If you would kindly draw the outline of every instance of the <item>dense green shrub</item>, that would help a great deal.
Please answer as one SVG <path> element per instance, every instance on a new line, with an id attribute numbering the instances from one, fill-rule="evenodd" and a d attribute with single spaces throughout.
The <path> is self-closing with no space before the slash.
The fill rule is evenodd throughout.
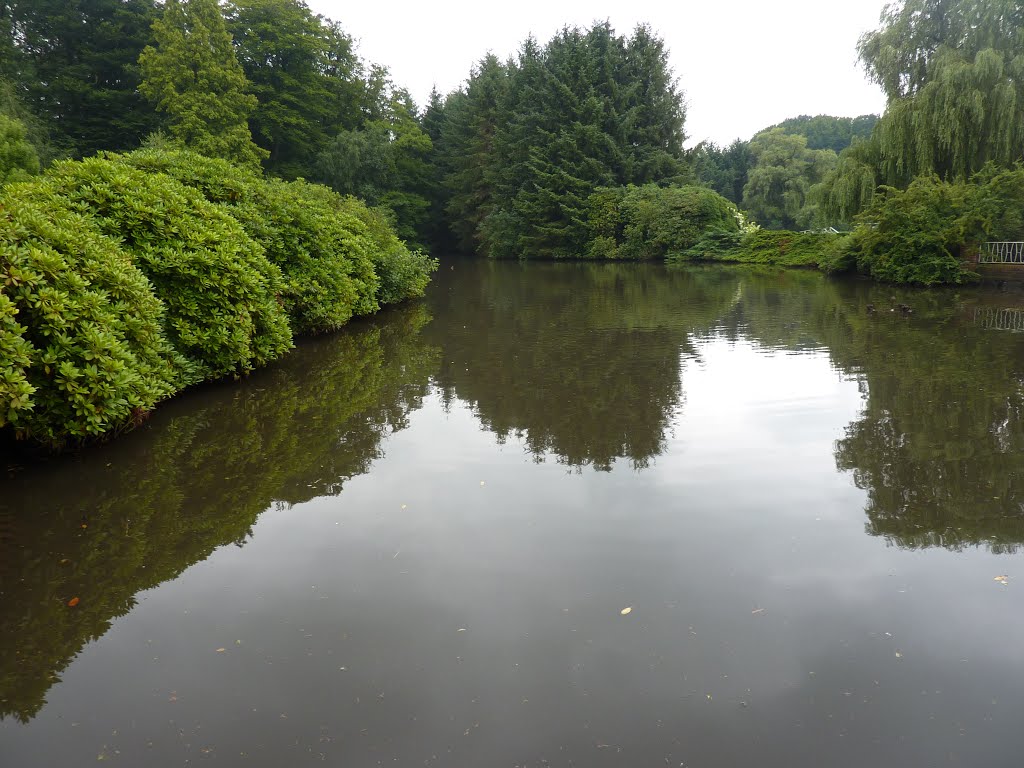
<path id="1" fill-rule="evenodd" d="M 102 232 L 120 240 L 167 308 L 166 334 L 175 347 L 198 365 L 203 378 L 247 371 L 277 358 L 291 347 L 291 329 L 278 297 L 283 285 L 280 270 L 265 258 L 263 250 L 222 207 L 209 203 L 200 193 L 161 173 L 146 173 L 110 159 L 97 157 L 78 162 L 56 162 L 37 186 L 48 201 L 60 197 L 70 209 L 92 217 Z"/>
<path id="2" fill-rule="evenodd" d="M 82 216 L 62 210 L 60 202 L 34 184 L 9 186 L 0 200 L 0 405 L 0 428 L 8 424 L 22 436 L 52 445 L 92 437 L 139 420 L 155 404 L 196 379 L 194 367 L 174 351 L 163 332 L 164 308 L 145 277 L 133 264 L 129 255 Z"/>
<path id="3" fill-rule="evenodd" d="M 742 261 L 752 263 L 804 267 L 818 267 L 830 244 L 840 236 L 834 234 L 802 232 L 758 230 L 744 235 L 742 246 Z"/>
<path id="4" fill-rule="evenodd" d="M 368 315 L 384 305 L 422 294 L 435 263 L 419 252 L 409 250 L 396 236 L 386 219 L 353 198 L 343 198 L 322 185 L 266 179 L 224 161 L 211 159 L 189 152 L 160 149 L 145 149 L 123 156 L 109 158 L 145 171 L 164 173 L 200 191 L 208 201 L 228 206 L 230 214 L 242 224 L 248 234 L 264 248 L 267 258 L 281 269 L 284 279 L 281 297 L 297 333 L 321 332 L 339 328 L 354 315 Z"/>
<path id="5" fill-rule="evenodd" d="M 858 218 L 859 224 L 847 246 L 859 269 L 877 279 L 889 282 L 930 284 L 964 282 L 971 276 L 961 265 L 960 249 L 975 228 L 972 201 L 976 194 L 976 187 L 968 184 L 941 182 L 936 176 L 916 178 L 905 191 L 887 187 Z"/>
<path id="6" fill-rule="evenodd" d="M 347 197 L 339 200 L 340 211 L 348 213 L 358 219 L 364 227 L 372 264 L 378 279 L 376 298 L 380 306 L 397 303 L 408 299 L 423 296 L 431 274 L 438 268 L 438 261 L 419 249 L 411 249 L 397 235 L 387 209 L 368 207 L 355 198 Z"/>
<path id="7" fill-rule="evenodd" d="M 744 253 L 743 245 L 745 234 L 739 231 L 712 231 L 704 234 L 693 246 L 679 254 L 675 254 L 668 261 L 674 262 L 711 260 L 715 261 L 736 262 L 742 261 Z"/>
<path id="8" fill-rule="evenodd" d="M 839 239 L 838 235 L 833 234 L 771 230 L 757 230 L 749 232 L 709 232 L 692 247 L 672 260 L 706 260 L 797 267 L 820 267 L 835 240 Z"/>
<path id="9" fill-rule="evenodd" d="M 739 231 L 735 207 L 728 201 L 708 188 L 693 186 L 660 187 L 651 184 L 614 189 L 600 189 L 589 197 L 587 210 L 590 239 L 588 254 L 591 258 L 652 259 L 678 257 L 691 248 L 709 231 Z"/>

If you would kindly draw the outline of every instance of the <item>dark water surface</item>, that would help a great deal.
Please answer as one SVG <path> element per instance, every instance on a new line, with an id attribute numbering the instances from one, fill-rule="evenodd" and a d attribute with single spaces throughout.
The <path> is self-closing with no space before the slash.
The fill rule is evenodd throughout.
<path id="1" fill-rule="evenodd" d="M 745 766 L 792 768 L 955 765 L 1016 768 L 1024 762 L 1024 342 L 1022 297 L 982 289 L 897 293 L 915 314 L 890 313 L 892 289 L 805 273 L 622 265 L 459 264 L 443 266 L 427 300 L 303 345 L 280 364 L 245 381 L 200 389 L 163 407 L 143 429 L 76 459 L 9 466 L 0 477 L 0 763 L 7 768 L 114 764 L 128 766 Z"/>

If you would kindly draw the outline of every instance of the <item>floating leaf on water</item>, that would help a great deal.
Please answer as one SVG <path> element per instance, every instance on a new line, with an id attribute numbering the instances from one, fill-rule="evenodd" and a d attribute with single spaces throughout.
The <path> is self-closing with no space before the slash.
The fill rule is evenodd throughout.
<path id="1" fill-rule="evenodd" d="M 903 656 L 902 652 L 898 650 L 896 650 L 895 653 L 895 657 L 898 658 L 902 658 Z"/>
<path id="2" fill-rule="evenodd" d="M 1005 586 L 1008 585 L 1008 581 L 1009 577 L 1006 575 L 1000 575 L 995 577 L 994 576 L 994 581 L 998 582 Z"/>
<path id="3" fill-rule="evenodd" d="M 766 610 L 763 608 L 758 608 L 751 611 L 751 613 L 755 615 L 763 613 Z"/>
<path id="4" fill-rule="evenodd" d="M 217 654 L 218 653 L 222 653 L 226 651 L 226 648 L 223 647 L 216 649 Z"/>
<path id="5" fill-rule="evenodd" d="M 70 607 L 74 607 L 78 605 L 80 601 L 80 598 L 76 596 L 76 597 L 71 598 L 66 604 Z"/>
<path id="6" fill-rule="evenodd" d="M 632 611 L 633 610 L 632 605 L 621 610 L 621 615 L 626 616 L 624 615 L 629 615 Z"/>

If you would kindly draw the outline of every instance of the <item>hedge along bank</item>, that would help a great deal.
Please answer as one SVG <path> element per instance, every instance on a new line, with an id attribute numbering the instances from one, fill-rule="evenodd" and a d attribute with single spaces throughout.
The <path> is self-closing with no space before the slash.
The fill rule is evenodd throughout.
<path id="1" fill-rule="evenodd" d="M 0 196 L 0 428 L 13 429 L 18 437 L 57 447 L 113 433 L 139 422 L 156 403 L 199 381 L 244 373 L 278 358 L 292 346 L 292 334 L 336 330 L 353 316 L 372 313 L 382 305 L 421 295 L 437 262 L 401 243 L 380 213 L 311 183 L 273 181 L 191 153 L 148 150 L 128 156 L 107 155 L 78 162 L 57 163 L 39 179 L 6 187 Z"/>

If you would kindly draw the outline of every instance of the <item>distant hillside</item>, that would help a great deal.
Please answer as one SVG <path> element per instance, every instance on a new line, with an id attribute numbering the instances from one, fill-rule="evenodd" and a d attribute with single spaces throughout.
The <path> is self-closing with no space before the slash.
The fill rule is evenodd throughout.
<path id="1" fill-rule="evenodd" d="M 805 136 L 808 149 L 831 149 L 838 154 L 852 143 L 854 138 L 867 139 L 879 119 L 879 115 L 869 114 L 853 118 L 824 115 L 811 116 L 803 115 L 788 119 L 778 124 L 765 129 L 782 128 L 786 133 Z"/>

